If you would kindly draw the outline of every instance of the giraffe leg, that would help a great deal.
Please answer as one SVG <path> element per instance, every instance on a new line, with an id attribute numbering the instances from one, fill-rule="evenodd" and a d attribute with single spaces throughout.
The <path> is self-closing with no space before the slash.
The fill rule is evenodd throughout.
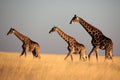
<path id="1" fill-rule="evenodd" d="M 26 46 L 25 51 L 25 58 L 27 55 L 27 53 L 29 49 L 30 48 Z"/>
<path id="2" fill-rule="evenodd" d="M 27 51 L 25 51 L 25 58 L 27 55 Z"/>
<path id="3" fill-rule="evenodd" d="M 25 51 L 24 49 L 20 55 L 20 58 L 25 52 Z"/>
<path id="4" fill-rule="evenodd" d="M 113 63 L 113 58 L 112 53 L 111 51 L 110 58 L 112 61 Z"/>
<path id="5" fill-rule="evenodd" d="M 105 58 L 104 62 L 108 59 L 108 55 L 105 50 Z"/>
<path id="6" fill-rule="evenodd" d="M 85 56 L 86 52 L 86 49 L 84 49 L 86 48 L 82 49 L 80 53 L 82 60 L 82 61 L 86 61 L 87 59 L 86 54 Z"/>
<path id="7" fill-rule="evenodd" d="M 111 49 L 109 53 L 110 58 L 112 61 L 113 63 L 113 57 L 112 59 L 113 55 L 113 49 Z"/>
<path id="8" fill-rule="evenodd" d="M 65 60 L 69 57 L 67 56 L 71 56 L 71 60 L 73 60 L 73 59 L 72 55 L 73 51 L 70 51 L 64 59 Z"/>
<path id="9" fill-rule="evenodd" d="M 21 52 L 20 57 L 25 53 L 25 49 L 23 44 L 22 47 L 23 50 L 22 53 Z"/>
<path id="10" fill-rule="evenodd" d="M 37 56 L 36 55 L 35 48 L 32 52 L 33 56 L 33 58 Z"/>
<path id="11" fill-rule="evenodd" d="M 66 60 L 67 58 L 70 54 L 69 52 L 66 57 L 63 59 Z"/>
<path id="12" fill-rule="evenodd" d="M 82 58 L 84 62 L 85 61 L 87 60 L 87 56 L 84 55 Z"/>
<path id="13" fill-rule="evenodd" d="M 73 57 L 71 53 L 70 57 L 71 55 L 71 59 L 73 62 Z"/>
<path id="14" fill-rule="evenodd" d="M 95 51 L 96 55 L 97 62 L 98 60 L 98 50 L 99 46 L 95 46 L 97 47 L 93 47 L 93 48 L 89 54 L 88 57 L 90 62 L 90 57 L 93 52 Z"/>
<path id="15" fill-rule="evenodd" d="M 90 60 L 90 58 L 95 49 L 95 48 L 94 46 L 88 56 L 89 62 Z"/>
<path id="16" fill-rule="evenodd" d="M 73 60 L 72 54 L 74 53 L 74 47 L 70 46 L 68 46 L 68 50 L 69 52 L 65 58 L 63 59 L 65 60 L 69 57 L 67 56 L 71 56 L 71 60 Z"/>
<path id="17" fill-rule="evenodd" d="M 65 60 L 69 57 L 67 56 L 71 56 L 71 60 L 73 61 L 73 57 L 72 54 L 68 53 L 66 57 L 63 59 Z"/>
<path id="18" fill-rule="evenodd" d="M 109 50 L 109 48 L 106 48 L 105 53 L 105 62 L 107 59 L 111 59 L 113 63 L 112 54 L 112 49 Z"/>
<path id="19" fill-rule="evenodd" d="M 35 51 L 36 49 L 36 56 L 40 59 L 41 58 L 40 55 L 40 48 L 38 47 L 36 47 Z"/>
<path id="20" fill-rule="evenodd" d="M 98 63 L 98 50 L 99 46 L 98 45 L 95 49 L 96 57 Z"/>
<path id="21" fill-rule="evenodd" d="M 79 53 L 79 60 L 84 61 L 83 52 L 81 50 Z"/>
<path id="22" fill-rule="evenodd" d="M 81 53 L 79 53 L 79 60 L 81 60 Z"/>

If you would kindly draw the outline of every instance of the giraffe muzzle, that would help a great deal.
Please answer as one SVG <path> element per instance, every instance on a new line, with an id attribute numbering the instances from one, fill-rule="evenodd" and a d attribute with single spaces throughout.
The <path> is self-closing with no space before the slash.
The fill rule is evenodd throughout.
<path id="1" fill-rule="evenodd" d="M 49 32 L 49 35 L 52 31 L 51 29 Z"/>

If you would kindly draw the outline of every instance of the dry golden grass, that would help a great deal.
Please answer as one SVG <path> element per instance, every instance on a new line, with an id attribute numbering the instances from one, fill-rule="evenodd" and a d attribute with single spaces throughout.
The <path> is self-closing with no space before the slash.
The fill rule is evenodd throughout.
<path id="1" fill-rule="evenodd" d="M 33 57 L 31 53 L 27 55 L 26 59 L 23 55 L 21 58 L 19 57 L 20 53 L 1 52 L 0 53 L 0 80 L 120 80 L 120 57 L 114 57 L 114 62 L 108 61 L 104 62 L 104 57 L 102 56 L 99 57 L 99 62 L 97 63 L 95 58 L 93 55 L 90 62 L 88 61 L 85 62 L 79 61 L 79 56 L 77 55 L 73 55 L 74 59 L 73 63 L 70 59 L 70 56 L 65 62 L 64 60 L 64 56 L 65 58 L 66 54 L 41 54 L 41 59 L 35 58 L 33 60 Z"/>

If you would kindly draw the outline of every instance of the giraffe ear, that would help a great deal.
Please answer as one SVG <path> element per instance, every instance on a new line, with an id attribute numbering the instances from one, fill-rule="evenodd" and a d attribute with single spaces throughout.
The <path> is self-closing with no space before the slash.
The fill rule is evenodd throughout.
<path id="1" fill-rule="evenodd" d="M 11 30 L 16 30 L 13 28 L 11 28 Z"/>
<path id="2" fill-rule="evenodd" d="M 13 28 L 10 28 L 10 30 L 13 30 Z"/>
<path id="3" fill-rule="evenodd" d="M 76 17 L 76 14 L 73 16 Z"/>

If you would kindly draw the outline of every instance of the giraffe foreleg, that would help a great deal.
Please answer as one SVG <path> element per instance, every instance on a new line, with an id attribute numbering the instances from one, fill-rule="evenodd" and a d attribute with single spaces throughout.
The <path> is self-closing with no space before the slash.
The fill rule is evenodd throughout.
<path id="1" fill-rule="evenodd" d="M 24 49 L 20 55 L 20 58 L 25 52 L 25 51 Z"/>
<path id="2" fill-rule="evenodd" d="M 20 57 L 25 53 L 25 49 L 23 44 L 22 47 L 23 50 L 22 53 L 21 52 Z"/>
<path id="3" fill-rule="evenodd" d="M 95 46 L 97 47 L 93 47 L 91 51 L 88 56 L 90 62 L 90 58 L 93 52 L 95 51 L 96 55 L 97 62 L 98 60 L 98 50 L 99 46 Z"/>
<path id="4" fill-rule="evenodd" d="M 98 51 L 99 46 L 96 46 L 95 50 L 97 62 L 98 62 L 98 54 L 99 56 Z"/>
<path id="5" fill-rule="evenodd" d="M 70 46 L 68 46 L 68 50 L 69 52 L 65 58 L 63 59 L 66 60 L 70 54 L 71 57 L 72 62 L 73 60 L 72 54 L 74 53 L 74 47 Z"/>
<path id="6" fill-rule="evenodd" d="M 95 47 L 93 47 L 88 56 L 89 62 L 90 60 L 90 58 L 95 49 Z"/>
<path id="7" fill-rule="evenodd" d="M 28 50 L 29 52 L 29 46 L 26 46 L 25 49 L 25 58 L 27 55 Z"/>
<path id="8" fill-rule="evenodd" d="M 67 56 L 71 56 L 71 60 L 73 61 L 73 56 L 72 58 L 73 51 L 70 51 L 64 59 L 65 60 L 69 57 Z"/>
<path id="9" fill-rule="evenodd" d="M 66 60 L 67 58 L 70 54 L 69 52 L 66 57 L 63 59 Z"/>

